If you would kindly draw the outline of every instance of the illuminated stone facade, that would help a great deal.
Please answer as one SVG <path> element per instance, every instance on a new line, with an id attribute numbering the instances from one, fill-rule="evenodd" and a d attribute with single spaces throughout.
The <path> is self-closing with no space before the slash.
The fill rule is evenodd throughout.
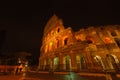
<path id="1" fill-rule="evenodd" d="M 119 65 L 120 55 L 120 27 L 119 25 L 115 25 L 103 26 L 95 27 L 91 26 L 87 28 L 83 28 L 75 32 L 69 27 L 65 28 L 61 19 L 54 15 L 48 22 L 45 27 L 42 41 L 42 45 L 40 49 L 39 67 L 39 70 L 44 70 L 63 71 L 107 71 L 105 70 L 114 71 L 119 71 L 120 67 Z"/>

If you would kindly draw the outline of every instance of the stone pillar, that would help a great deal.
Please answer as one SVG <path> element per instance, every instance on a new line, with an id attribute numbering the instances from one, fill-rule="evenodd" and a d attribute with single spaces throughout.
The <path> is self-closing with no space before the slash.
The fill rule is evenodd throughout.
<path id="1" fill-rule="evenodd" d="M 49 59 L 47 57 L 46 62 L 46 70 L 49 70 Z"/>
<path id="2" fill-rule="evenodd" d="M 92 64 L 92 59 L 90 53 L 91 52 L 85 51 L 85 53 L 86 65 L 88 65 L 87 68 L 89 69 L 93 69 L 94 67 L 93 62 Z"/>
<path id="3" fill-rule="evenodd" d="M 60 68 L 58 69 L 63 70 L 63 65 L 64 67 L 63 62 L 63 57 L 62 53 L 60 53 L 59 57 L 60 63 L 59 61 L 60 65 L 59 63 Z"/>
<path id="4" fill-rule="evenodd" d="M 71 62 L 71 70 L 74 71 L 77 69 L 76 57 L 77 56 L 73 53 L 70 54 Z"/>
<path id="5" fill-rule="evenodd" d="M 110 69 L 109 68 L 109 66 L 107 65 L 109 65 L 107 61 L 106 62 L 106 58 L 102 58 L 103 65 L 103 69 L 106 70 Z"/>
<path id="6" fill-rule="evenodd" d="M 54 58 L 51 58 L 50 65 L 50 69 L 53 70 L 54 70 Z"/>

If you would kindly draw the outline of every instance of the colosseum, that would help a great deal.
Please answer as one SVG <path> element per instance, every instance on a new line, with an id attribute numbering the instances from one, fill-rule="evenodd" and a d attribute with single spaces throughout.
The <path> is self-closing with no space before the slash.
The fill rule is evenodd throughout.
<path id="1" fill-rule="evenodd" d="M 118 71 L 120 70 L 120 66 L 119 62 L 120 58 L 120 25 L 113 25 L 97 26 L 99 27 L 93 26 L 89 26 L 86 28 L 81 28 L 77 31 L 73 31 L 71 27 L 64 27 L 62 19 L 57 17 L 56 15 L 53 15 L 47 23 L 44 29 L 43 37 L 42 40 L 42 44 L 40 48 L 40 54 L 39 63 L 39 67 L 38 65 L 39 70 L 50 71 L 48 70 L 59 71 L 99 71 L 103 72 L 104 71 Z"/>

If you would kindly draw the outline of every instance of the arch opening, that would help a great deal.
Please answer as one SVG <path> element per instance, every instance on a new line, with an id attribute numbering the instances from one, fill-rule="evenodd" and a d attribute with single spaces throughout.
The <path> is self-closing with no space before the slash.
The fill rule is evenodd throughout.
<path id="1" fill-rule="evenodd" d="M 67 55 L 63 58 L 64 70 L 70 70 L 71 68 L 71 59 L 69 55 Z"/>

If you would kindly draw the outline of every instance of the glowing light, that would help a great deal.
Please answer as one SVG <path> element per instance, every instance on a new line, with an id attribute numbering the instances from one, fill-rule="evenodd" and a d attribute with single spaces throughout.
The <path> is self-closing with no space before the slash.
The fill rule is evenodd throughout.
<path id="1" fill-rule="evenodd" d="M 52 46 L 52 44 L 54 43 L 50 42 L 50 46 Z"/>
<path id="2" fill-rule="evenodd" d="M 113 43 L 113 42 L 109 37 L 105 37 L 104 41 L 106 42 L 104 43 Z"/>
<path id="3" fill-rule="evenodd" d="M 50 41 L 49 47 L 49 51 L 53 50 L 52 49 L 52 47 L 53 43 L 51 42 Z"/>

